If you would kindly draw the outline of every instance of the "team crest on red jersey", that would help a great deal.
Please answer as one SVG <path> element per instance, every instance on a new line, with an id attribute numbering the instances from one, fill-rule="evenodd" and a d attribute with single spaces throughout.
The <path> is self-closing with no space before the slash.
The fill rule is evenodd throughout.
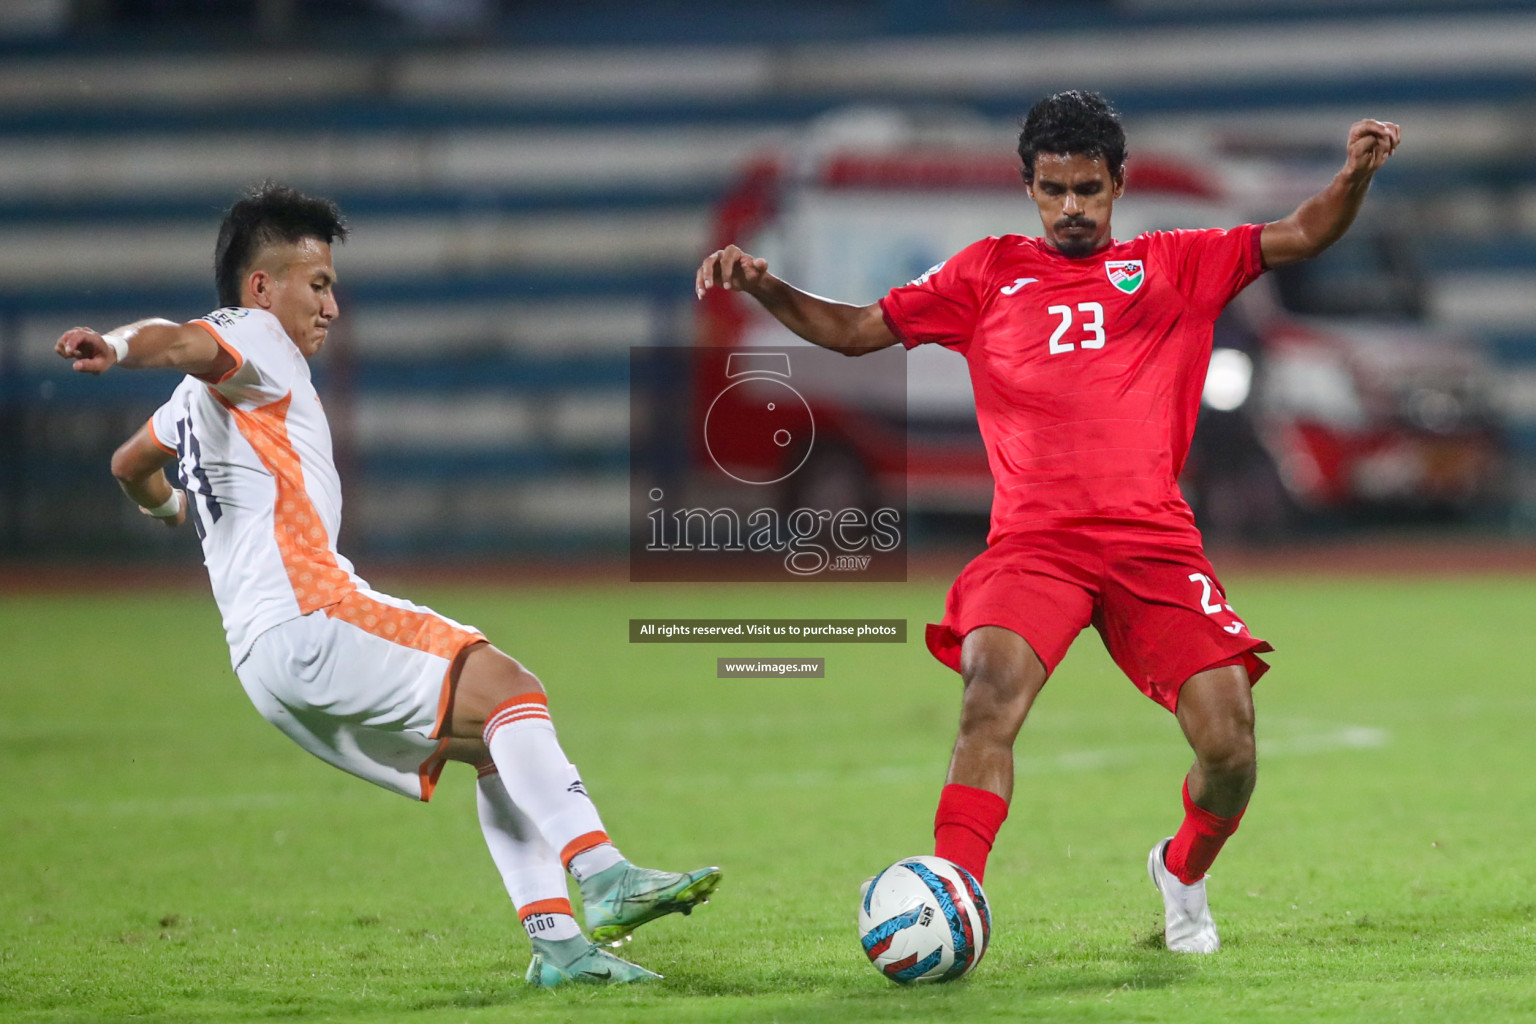
<path id="1" fill-rule="evenodd" d="M 1139 290 L 1146 278 L 1142 260 L 1129 260 L 1127 261 L 1106 261 L 1104 265 L 1109 282 L 1120 291 L 1127 294 L 1132 294 Z"/>

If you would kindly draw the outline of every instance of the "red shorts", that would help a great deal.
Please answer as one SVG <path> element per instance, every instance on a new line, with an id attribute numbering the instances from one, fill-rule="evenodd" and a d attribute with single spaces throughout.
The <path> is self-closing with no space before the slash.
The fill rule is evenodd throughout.
<path id="1" fill-rule="evenodd" d="M 1179 690 L 1190 676 L 1223 663 L 1243 663 L 1252 684 L 1269 668 L 1257 654 L 1274 650 L 1267 642 L 1253 637 L 1234 611 L 1203 552 L 1200 535 L 1192 525 L 1145 522 L 1054 524 L 1005 534 L 966 567 L 948 592 L 943 623 L 928 626 L 926 640 L 932 655 L 958 673 L 963 637 L 980 626 L 999 625 L 1024 637 L 1050 674 L 1080 631 L 1092 623 L 1115 662 L 1142 692 L 1171 711 L 1176 709 Z"/>

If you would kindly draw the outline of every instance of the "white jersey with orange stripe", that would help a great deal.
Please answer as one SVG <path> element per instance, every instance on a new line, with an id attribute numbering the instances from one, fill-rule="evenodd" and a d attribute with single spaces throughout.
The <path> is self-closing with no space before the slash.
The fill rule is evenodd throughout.
<path id="1" fill-rule="evenodd" d="M 234 664 L 237 668 L 258 636 L 277 624 L 333 605 L 364 584 L 334 547 L 343 507 L 328 421 L 312 383 L 309 365 L 272 313 L 230 306 L 196 320 L 236 359 L 236 367 L 215 383 L 187 376 L 149 422 L 157 443 L 177 457 L 176 471 L 189 499 L 188 515 L 198 534 Z"/>

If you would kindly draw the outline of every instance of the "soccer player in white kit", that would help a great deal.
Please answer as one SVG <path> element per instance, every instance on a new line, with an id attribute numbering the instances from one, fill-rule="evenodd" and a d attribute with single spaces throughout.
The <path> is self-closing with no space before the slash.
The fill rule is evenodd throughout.
<path id="1" fill-rule="evenodd" d="M 55 350 L 80 372 L 99 374 L 112 367 L 176 369 L 186 374 L 170 398 L 113 456 L 112 473 L 141 510 L 173 527 L 191 519 L 200 539 L 236 674 L 259 713 L 299 745 L 335 766 L 404 796 L 428 801 L 445 760 L 460 760 L 478 766 L 477 805 L 485 841 L 535 950 L 526 981 L 544 988 L 570 981 L 609 984 L 659 977 L 602 949 L 592 940 L 615 943 L 649 920 L 703 903 L 721 880 L 718 867 L 677 874 L 638 868 L 623 858 L 610 840 L 579 776 L 558 743 L 541 681 L 473 629 L 415 604 L 372 591 L 335 547 L 342 504 L 329 427 L 306 360 L 320 350 L 337 311 L 331 244 L 347 235 L 335 204 L 269 183 L 241 198 L 224 217 L 216 245 L 215 266 L 221 309 L 187 323 L 148 319 L 103 334 L 80 326 L 61 335 Z M 578 881 L 590 940 L 575 922 L 564 871 Z M 180 486 L 173 486 L 164 471 L 173 465 Z"/>

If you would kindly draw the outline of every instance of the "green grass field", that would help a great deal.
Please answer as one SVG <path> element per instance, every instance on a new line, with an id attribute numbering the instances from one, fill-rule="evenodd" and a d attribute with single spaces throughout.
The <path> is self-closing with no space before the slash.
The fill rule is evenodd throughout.
<path id="1" fill-rule="evenodd" d="M 1213 958 L 1178 957 L 1160 949 L 1161 903 L 1143 873 L 1147 848 L 1176 827 L 1187 752 L 1173 720 L 1119 677 L 1095 637 L 1086 634 L 1046 689 L 1018 746 L 1019 791 L 988 870 L 995 942 L 973 977 L 950 986 L 898 989 L 864 963 L 853 931 L 858 882 L 898 856 L 930 851 L 930 823 L 952 735 L 960 685 L 921 648 L 921 624 L 939 609 L 943 584 L 749 587 L 586 585 L 516 589 L 392 588 L 479 627 L 545 678 L 557 724 L 622 850 L 648 866 L 724 865 L 727 880 L 708 908 L 645 927 L 624 954 L 667 975 L 663 983 L 621 990 L 531 991 L 520 982 L 529 949 L 478 835 L 469 769 L 450 765 L 432 805 L 416 805 L 339 773 L 304 754 L 256 716 L 231 673 L 211 598 L 195 591 L 0 597 L 0 1019 L 8 1021 L 819 1021 L 1500 1021 L 1536 1019 L 1536 770 L 1533 752 L 1536 581 L 1496 578 L 1364 580 L 1250 577 L 1227 580 L 1244 618 L 1281 649 L 1258 691 L 1261 773 L 1254 804 L 1209 883 L 1225 949 Z M 896 645 L 634 645 L 625 641 L 630 616 L 907 617 L 913 642 Z M 714 657 L 733 653 L 825 656 L 825 680 L 715 680 Z"/>

